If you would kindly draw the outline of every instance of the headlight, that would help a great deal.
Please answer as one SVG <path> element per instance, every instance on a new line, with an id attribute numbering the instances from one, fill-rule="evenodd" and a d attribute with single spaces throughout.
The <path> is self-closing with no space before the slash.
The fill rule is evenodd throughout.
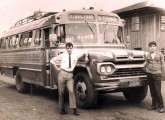
<path id="1" fill-rule="evenodd" d="M 106 69 L 108 73 L 112 72 L 112 68 L 109 66 L 107 66 L 107 69 Z"/>
<path id="2" fill-rule="evenodd" d="M 101 66 L 100 71 L 101 73 L 108 74 L 112 72 L 112 67 L 110 66 Z"/>
<path id="3" fill-rule="evenodd" d="M 100 71 L 102 72 L 100 73 L 105 73 L 105 69 L 106 70 L 104 66 L 102 66 Z"/>
<path id="4" fill-rule="evenodd" d="M 110 75 L 115 72 L 116 69 L 114 64 L 112 63 L 97 63 L 97 71 L 100 75 L 104 76 L 102 75 Z"/>

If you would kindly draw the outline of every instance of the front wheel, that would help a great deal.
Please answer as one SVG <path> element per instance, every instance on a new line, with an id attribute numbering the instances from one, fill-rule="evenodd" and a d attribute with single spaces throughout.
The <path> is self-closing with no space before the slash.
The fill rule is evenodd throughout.
<path id="1" fill-rule="evenodd" d="M 92 106 L 96 103 L 97 98 L 97 94 L 95 90 L 94 89 L 93 84 L 92 86 L 91 80 L 88 74 L 83 72 L 79 72 L 78 75 L 77 73 L 74 79 L 75 83 L 74 81 L 74 88 L 76 99 L 77 104 L 79 107 L 88 108 Z"/>
<path id="2" fill-rule="evenodd" d="M 143 101 L 147 94 L 148 90 L 148 86 L 146 84 L 146 86 L 131 88 L 129 88 L 125 91 L 123 93 L 125 97 L 129 102 L 136 103 Z"/>
<path id="3" fill-rule="evenodd" d="M 19 71 L 17 71 L 15 80 L 16 86 L 17 91 L 21 93 L 24 93 L 28 91 L 30 86 L 29 85 L 28 83 L 23 82 L 22 77 Z"/>

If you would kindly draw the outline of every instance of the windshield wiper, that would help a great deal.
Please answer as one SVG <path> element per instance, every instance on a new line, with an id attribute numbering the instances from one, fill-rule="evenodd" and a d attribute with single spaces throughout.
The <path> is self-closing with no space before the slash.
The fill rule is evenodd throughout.
<path id="1" fill-rule="evenodd" d="M 107 29 L 108 21 L 105 27 L 104 35 L 104 39 L 105 41 L 105 37 Z M 109 42 L 105 42 L 103 43 L 107 43 Z"/>
<path id="2" fill-rule="evenodd" d="M 89 24 L 88 21 L 85 21 L 90 29 L 95 36 L 95 34 L 93 30 Z"/>

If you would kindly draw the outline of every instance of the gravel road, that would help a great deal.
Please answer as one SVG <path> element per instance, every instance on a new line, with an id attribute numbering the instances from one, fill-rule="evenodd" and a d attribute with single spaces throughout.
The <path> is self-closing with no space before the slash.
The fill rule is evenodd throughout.
<path id="1" fill-rule="evenodd" d="M 147 97 L 141 103 L 133 104 L 127 102 L 122 93 L 117 93 L 105 94 L 100 96 L 100 102 L 94 107 L 90 109 L 84 109 L 78 108 L 79 112 L 80 112 L 80 116 L 74 116 L 73 117 L 72 112 L 69 108 L 68 110 L 68 114 L 63 116 L 59 114 L 58 107 L 58 98 L 57 91 L 48 90 L 41 87 L 37 87 L 33 89 L 32 93 L 22 94 L 21 94 L 16 91 L 14 79 L 9 78 L 1 75 L 0 78 L 0 120 L 165 120 L 165 113 L 160 113 L 159 114 L 157 110 L 152 111 L 148 111 L 147 109 L 150 104 L 151 106 L 151 102 L 150 93 L 148 93 Z M 165 81 L 163 81 L 162 88 L 162 92 L 164 100 L 165 100 Z M 66 103 L 68 107 L 68 96 L 66 96 Z"/>

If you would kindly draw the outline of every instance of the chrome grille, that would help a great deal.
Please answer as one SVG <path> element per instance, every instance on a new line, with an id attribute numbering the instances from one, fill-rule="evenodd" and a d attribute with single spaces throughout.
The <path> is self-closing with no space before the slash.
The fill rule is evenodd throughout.
<path id="1" fill-rule="evenodd" d="M 123 77 L 133 76 L 146 75 L 146 73 L 140 68 L 126 68 L 122 69 L 117 69 L 113 74 L 109 76 L 110 78 Z"/>

